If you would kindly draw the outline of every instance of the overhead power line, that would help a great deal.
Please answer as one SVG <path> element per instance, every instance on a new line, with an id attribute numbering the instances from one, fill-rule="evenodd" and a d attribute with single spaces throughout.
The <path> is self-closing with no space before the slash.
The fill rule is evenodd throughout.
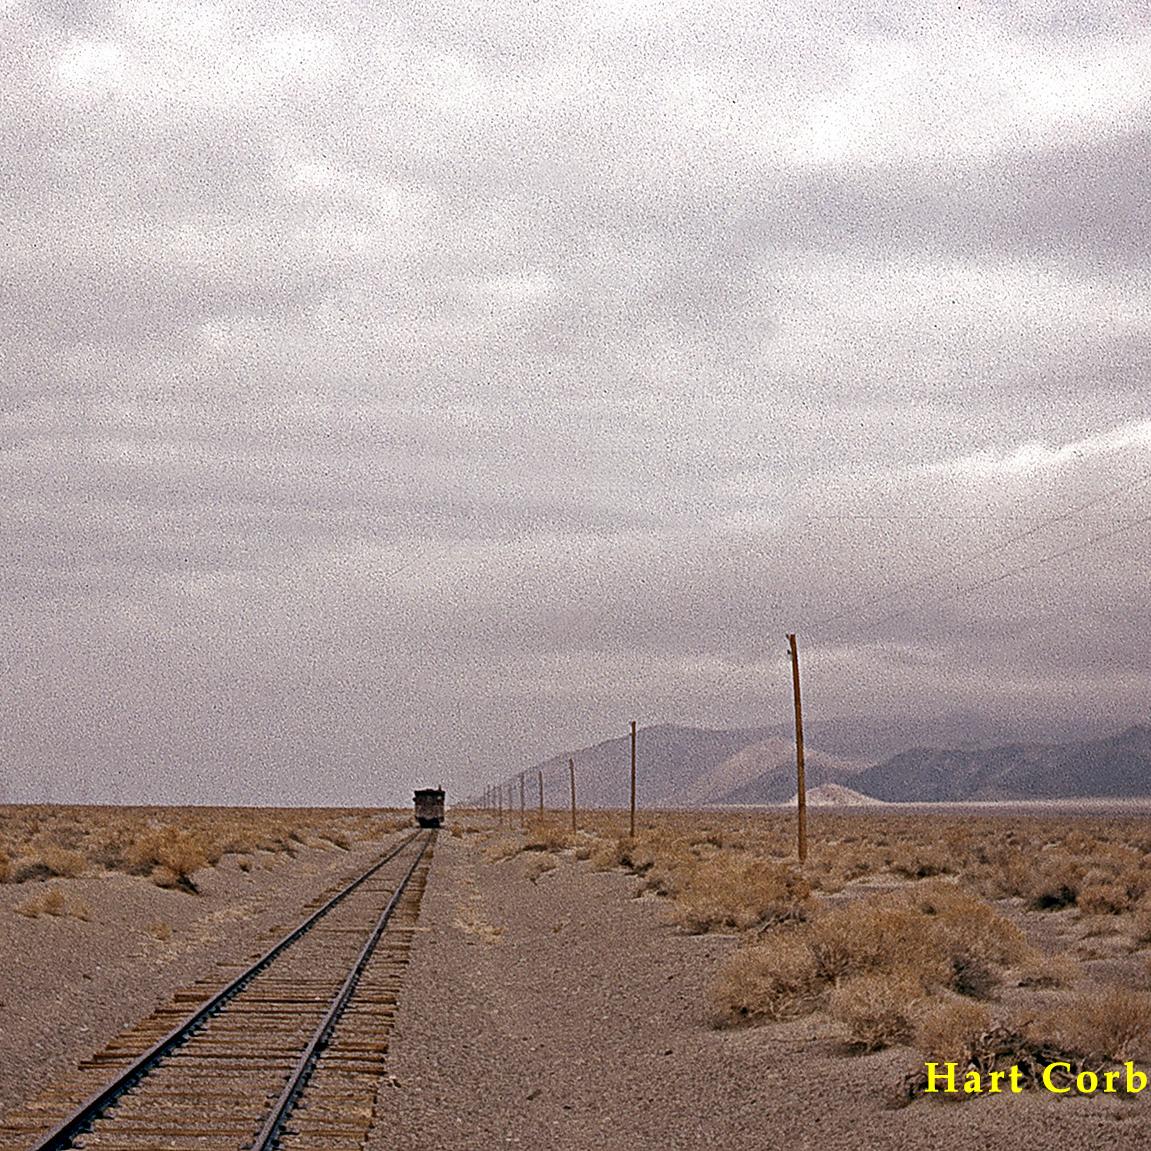
<path id="1" fill-rule="evenodd" d="M 814 631 L 847 616 L 854 616 L 867 609 L 928 585 L 940 576 L 950 574 L 971 564 L 977 560 L 1007 549 L 1114 497 L 1125 494 L 1151 482 L 1151 470 L 1133 480 L 1113 487 L 1091 498 L 1035 523 L 1028 529 L 977 549 L 943 566 L 935 568 L 918 578 L 888 592 L 883 592 L 843 608 L 810 624 L 810 630 Z M 909 607 L 897 615 L 906 614 L 913 609 Z"/>
<path id="2" fill-rule="evenodd" d="M 1151 523 L 1151 514 L 1101 533 L 1030 562 L 967 585 L 925 602 L 911 605 L 899 611 L 885 615 L 871 622 L 873 626 L 904 617 L 913 611 L 957 598 L 970 592 L 990 586 L 1012 577 L 1041 567 L 1057 559 L 1083 550 L 1103 541 Z"/>

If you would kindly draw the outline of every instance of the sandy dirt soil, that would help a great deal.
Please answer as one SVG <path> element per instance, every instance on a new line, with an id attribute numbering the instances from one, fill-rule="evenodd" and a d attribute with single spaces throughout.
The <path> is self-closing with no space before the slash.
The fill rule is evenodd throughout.
<path id="1" fill-rule="evenodd" d="M 251 870 L 244 873 L 231 858 L 196 874 L 200 895 L 159 888 L 145 878 L 116 874 L 0 885 L 0 1114 L 37 1093 L 45 1084 L 106 1045 L 108 1041 L 170 999 L 172 993 L 213 970 L 217 961 L 242 959 L 267 938 L 303 919 L 305 906 L 320 893 L 359 873 L 398 836 L 390 836 L 374 843 L 359 843 L 347 851 L 301 848 L 295 857 L 258 852 Z M 28 918 L 15 909 L 38 898 L 51 886 L 65 895 L 65 915 Z M 77 918 L 74 911 L 86 909 L 88 920 Z"/>
<path id="2" fill-rule="evenodd" d="M 916 1057 L 906 1048 L 864 1056 L 848 1055 L 836 1025 L 818 1016 L 780 1025 L 722 1031 L 710 1027 L 706 993 L 716 969 L 736 941 L 716 936 L 689 937 L 664 924 L 665 905 L 654 897 L 632 898 L 637 881 L 618 873 L 598 874 L 570 858 L 533 880 L 531 855 L 487 863 L 474 837 L 440 839 L 390 1050 L 392 1081 L 380 1090 L 374 1151 L 459 1151 L 516 1146 L 542 1151 L 665 1151 L 677 1148 L 963 1149 L 1144 1148 L 1151 1145 L 1151 1106 L 1140 1100 L 1057 1098 L 1043 1093 L 955 1102 L 920 1101 L 900 1110 L 888 1110 L 885 1100 Z"/>

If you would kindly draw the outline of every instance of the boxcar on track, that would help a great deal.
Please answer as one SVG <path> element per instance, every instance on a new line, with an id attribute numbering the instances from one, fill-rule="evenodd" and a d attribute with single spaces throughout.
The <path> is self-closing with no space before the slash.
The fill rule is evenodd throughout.
<path id="1" fill-rule="evenodd" d="M 444 817 L 444 792 L 442 788 L 425 788 L 414 791 L 415 814 L 416 820 L 420 827 L 441 827 Z"/>

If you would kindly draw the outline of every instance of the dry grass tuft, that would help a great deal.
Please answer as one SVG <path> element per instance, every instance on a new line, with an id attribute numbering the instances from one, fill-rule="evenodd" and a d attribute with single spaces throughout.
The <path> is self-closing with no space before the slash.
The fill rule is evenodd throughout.
<path id="1" fill-rule="evenodd" d="M 65 897 L 59 889 L 52 888 L 17 905 L 15 909 L 17 913 L 30 918 L 35 918 L 42 914 L 56 916 L 63 915 L 65 907 Z"/>

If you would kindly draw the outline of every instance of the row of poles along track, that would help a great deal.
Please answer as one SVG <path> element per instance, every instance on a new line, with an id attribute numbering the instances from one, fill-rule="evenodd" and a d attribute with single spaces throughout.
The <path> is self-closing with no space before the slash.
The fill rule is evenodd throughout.
<path id="1" fill-rule="evenodd" d="M 797 794 L 796 821 L 797 851 L 799 862 L 804 863 L 807 857 L 807 821 L 803 725 L 797 636 L 790 632 L 787 636 L 792 673 L 795 731 Z M 483 793 L 481 805 L 483 809 L 496 812 L 498 821 L 502 824 L 506 810 L 510 818 L 514 808 L 515 777 L 505 784 L 501 782 L 488 786 Z M 634 839 L 636 830 L 637 730 L 636 720 L 630 722 L 630 810 L 629 835 Z M 574 834 L 578 829 L 575 757 L 568 757 L 571 828 Z M 522 826 L 526 818 L 526 771 L 518 773 L 519 805 L 519 821 Z M 544 812 L 544 781 L 542 769 L 537 769 L 539 814 L 542 819 Z M 505 785 L 507 802 L 505 807 Z"/>

